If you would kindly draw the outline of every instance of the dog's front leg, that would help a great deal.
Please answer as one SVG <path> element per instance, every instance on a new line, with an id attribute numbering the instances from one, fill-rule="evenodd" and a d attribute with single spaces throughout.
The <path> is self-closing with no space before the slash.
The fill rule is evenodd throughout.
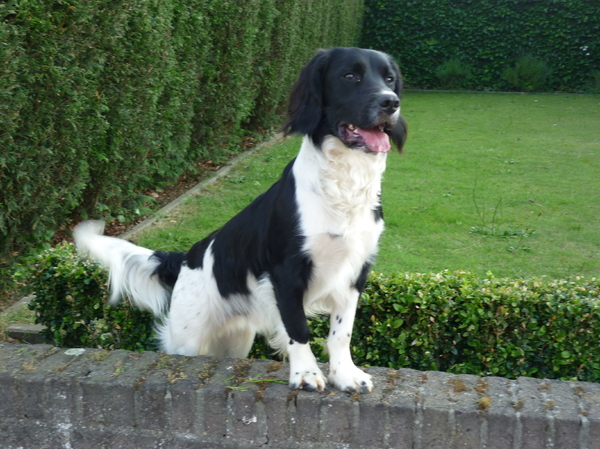
<path id="1" fill-rule="evenodd" d="M 290 379 L 289 384 L 291 389 L 303 389 L 309 391 L 323 391 L 326 383 L 326 378 L 318 366 L 316 359 L 308 343 L 299 343 L 290 338 L 287 348 L 290 361 Z"/>
<path id="2" fill-rule="evenodd" d="M 291 389 L 303 389 L 309 391 L 323 391 L 326 384 L 326 378 L 318 366 L 316 359 L 309 345 L 310 334 L 303 305 L 305 286 L 296 276 L 284 277 L 281 272 L 272 274 L 271 278 L 277 302 L 284 329 L 279 332 L 286 335 L 286 351 L 289 355 L 290 367 L 290 373 L 289 384 Z"/>
<path id="3" fill-rule="evenodd" d="M 330 317 L 330 331 L 327 344 L 329 353 L 330 363 L 329 381 L 342 391 L 366 393 L 371 391 L 373 387 L 371 376 L 355 366 L 352 360 L 350 348 L 350 344 L 354 319 L 359 296 L 359 292 L 353 288 L 350 294 L 349 299 L 344 307 L 336 307 Z"/>

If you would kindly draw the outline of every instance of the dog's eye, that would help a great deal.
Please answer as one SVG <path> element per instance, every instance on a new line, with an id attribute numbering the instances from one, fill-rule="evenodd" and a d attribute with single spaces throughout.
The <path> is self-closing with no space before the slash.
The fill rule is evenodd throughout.
<path id="1" fill-rule="evenodd" d="M 346 79 L 352 81 L 358 82 L 361 80 L 359 75 L 358 75 L 354 73 L 350 72 L 344 75 L 345 80 Z"/>
<path id="2" fill-rule="evenodd" d="M 387 76 L 385 79 L 386 83 L 390 84 L 390 85 L 394 83 L 395 82 L 395 78 L 392 76 Z"/>

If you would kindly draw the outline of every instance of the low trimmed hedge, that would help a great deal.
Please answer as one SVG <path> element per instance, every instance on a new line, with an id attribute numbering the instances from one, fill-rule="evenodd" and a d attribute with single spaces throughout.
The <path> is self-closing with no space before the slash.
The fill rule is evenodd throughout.
<path id="1" fill-rule="evenodd" d="M 482 375 L 494 375 L 512 378 L 522 376 L 589 381 L 600 381 L 600 346 L 597 339 L 600 334 L 600 280 L 577 277 L 566 280 L 556 280 L 545 278 L 519 279 L 496 278 L 490 274 L 483 280 L 470 272 L 445 272 L 433 274 L 372 275 L 358 310 L 353 350 L 358 363 L 397 368 L 408 367 L 423 370 L 435 370 Z"/>
<path id="2" fill-rule="evenodd" d="M 151 313 L 132 308 L 125 300 L 117 306 L 107 306 L 107 272 L 97 264 L 80 258 L 76 253 L 72 244 L 62 244 L 28 260 L 14 274 L 18 283 L 25 282 L 24 293 L 35 293 L 36 297 L 28 303 L 28 307 L 36 312 L 36 324 L 42 324 L 46 327 L 42 333 L 48 340 L 61 347 L 95 347 L 109 349 L 122 349 L 138 351 L 158 349 L 154 333 L 154 319 Z"/>
<path id="3" fill-rule="evenodd" d="M 568 280 L 555 280 L 546 278 L 516 279 L 496 278 L 490 274 L 484 279 L 468 272 L 444 272 L 439 273 L 383 275 L 372 273 L 358 308 L 354 329 L 352 351 L 357 364 L 389 367 L 501 376 L 511 378 L 523 376 L 600 382 L 600 280 L 576 277 Z M 155 348 L 150 314 L 130 308 L 125 302 L 117 307 L 106 307 L 106 275 L 96 264 L 82 261 L 75 255 L 72 244 L 66 244 L 37 256 L 21 267 L 16 277 L 37 297 L 29 305 L 38 315 L 37 321 L 47 326 L 46 335 L 62 346 L 86 346 L 143 350 Z M 329 331 L 328 318 L 311 319 L 314 352 L 323 362 L 327 358 L 323 348 Z M 269 358 L 273 351 L 261 340 L 257 340 L 252 352 L 253 357 Z"/>

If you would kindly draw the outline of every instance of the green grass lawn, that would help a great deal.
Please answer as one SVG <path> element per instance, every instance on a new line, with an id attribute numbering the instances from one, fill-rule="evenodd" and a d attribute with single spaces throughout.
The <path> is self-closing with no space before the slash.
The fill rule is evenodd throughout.
<path id="1" fill-rule="evenodd" d="M 495 276 L 524 277 L 545 275 L 560 278 L 576 275 L 600 276 L 600 96 L 443 93 L 409 93 L 404 95 L 402 111 L 409 125 L 409 136 L 404 155 L 390 154 L 383 187 L 383 203 L 386 225 L 375 270 L 383 273 L 465 270 L 483 275 L 490 270 Z M 224 223 L 278 179 L 282 169 L 298 150 L 300 139 L 294 138 L 261 150 L 247 159 L 227 178 L 206 189 L 202 195 L 189 201 L 174 214 L 163 219 L 160 224 L 139 235 L 136 243 L 155 249 L 183 250 Z"/>

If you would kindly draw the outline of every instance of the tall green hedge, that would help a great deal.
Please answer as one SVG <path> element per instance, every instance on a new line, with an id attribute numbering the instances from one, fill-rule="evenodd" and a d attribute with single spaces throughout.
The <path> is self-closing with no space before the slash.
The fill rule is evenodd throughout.
<path id="1" fill-rule="evenodd" d="M 356 43 L 363 7 L 362 0 L 137 0 L 14 0 L 0 5 L 0 259 L 16 248 L 41 245 L 73 217 L 133 215 L 147 199 L 140 191 L 173 180 L 204 158 L 216 160 L 235 150 L 246 133 L 259 131 L 282 122 L 279 113 L 299 69 L 318 48 Z"/>
<path id="2" fill-rule="evenodd" d="M 409 87 L 434 88 L 441 86 L 435 71 L 446 62 L 457 59 L 472 69 L 471 88 L 509 91 L 516 88 L 503 78 L 504 70 L 515 66 L 520 57 L 531 56 L 543 62 L 546 69 L 546 81 L 539 89 L 563 91 L 592 91 L 600 88 L 597 81 L 600 77 L 600 2 L 595 0 L 366 0 L 362 40 L 362 45 L 387 51 L 397 57 Z"/>

